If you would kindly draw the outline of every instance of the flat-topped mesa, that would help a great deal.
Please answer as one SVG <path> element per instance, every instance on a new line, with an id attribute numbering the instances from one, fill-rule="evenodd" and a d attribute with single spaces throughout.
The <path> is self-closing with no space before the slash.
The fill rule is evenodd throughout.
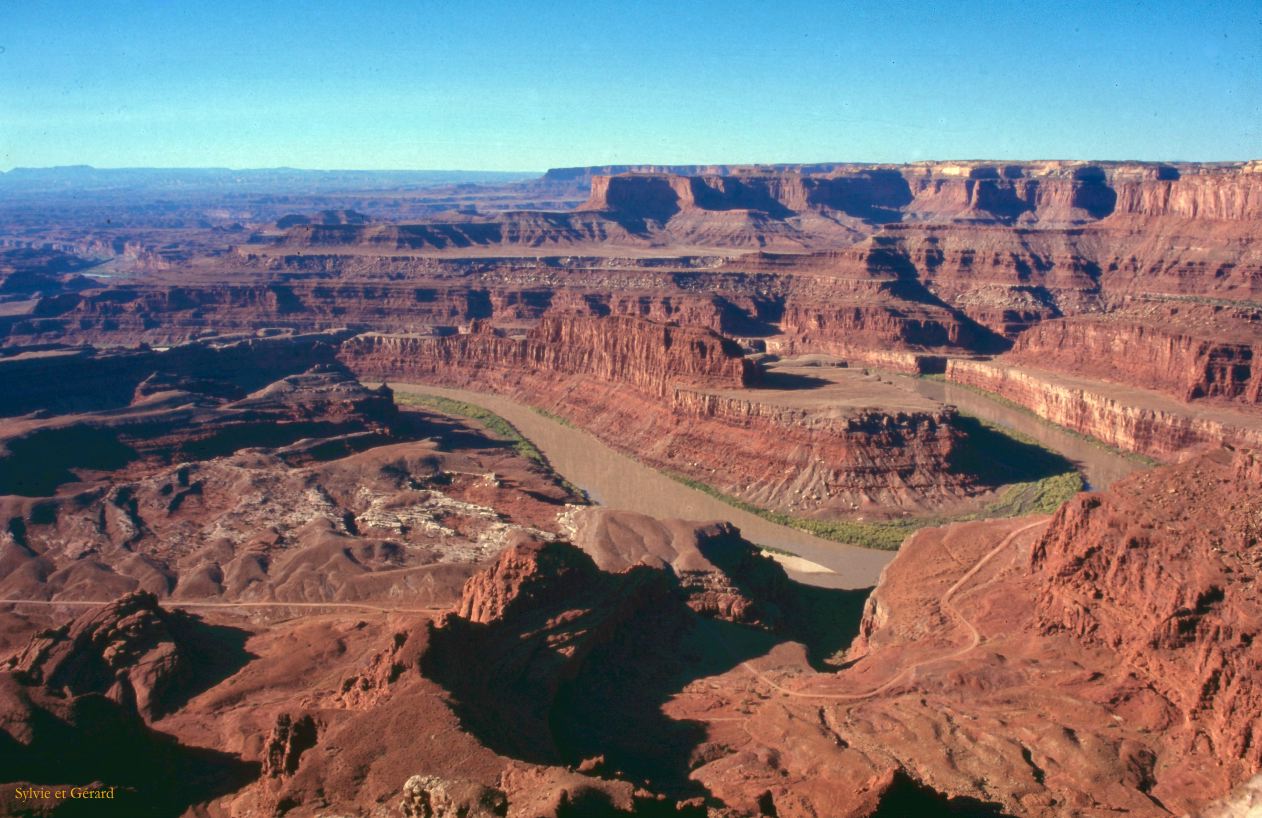
<path id="1" fill-rule="evenodd" d="M 668 385 L 734 387 L 747 386 L 755 376 L 755 363 L 745 358 L 738 344 L 707 329 L 664 324 L 630 316 L 611 316 L 603 318 L 583 318 L 552 316 L 543 318 L 528 335 L 537 366 L 595 375 L 605 380 L 622 381 L 663 393 Z"/>
<path id="2" fill-rule="evenodd" d="M 1262 611 L 1255 587 L 1259 574 L 1257 553 L 1262 544 L 1262 469 L 1257 451 L 1221 449 L 1171 467 L 1138 474 L 1097 495 L 1081 495 L 1061 508 L 1032 554 L 1031 567 L 1041 587 L 1035 618 L 1045 633 L 1063 632 L 1115 652 L 1122 665 L 1178 709 L 1175 721 L 1184 725 L 1187 745 L 1211 750 L 1224 764 L 1242 760 L 1250 773 L 1262 768 L 1262 736 L 1257 732 L 1262 708 L 1262 643 L 1256 642 Z"/>
<path id="3" fill-rule="evenodd" d="M 219 381 L 230 385 L 224 395 L 260 389 L 280 379 L 334 364 L 337 347 L 350 334 L 345 331 L 271 337 L 252 337 L 239 340 L 213 337 L 163 350 L 145 347 L 129 349 L 78 349 L 14 356 L 0 360 L 0 378 L 8 387 L 0 397 L 0 416 L 20 415 L 39 409 L 73 411 L 121 408 L 140 398 L 166 388 Z M 331 378 L 335 371 L 327 368 L 316 370 Z M 163 377 L 152 380 L 153 373 L 163 373 Z"/>
<path id="4" fill-rule="evenodd" d="M 409 336 L 365 334 L 345 342 L 340 356 L 361 374 L 390 378 L 432 374 L 453 375 L 465 370 L 469 383 L 492 370 L 520 373 L 528 371 L 590 376 L 606 382 L 630 384 L 653 394 L 664 395 L 675 386 L 741 387 L 751 382 L 756 368 L 735 343 L 708 330 L 659 323 L 631 316 L 590 317 L 576 316 L 546 316 L 522 338 L 507 338 L 483 322 L 474 322 L 468 333 L 445 336 Z"/>
<path id="5" fill-rule="evenodd" d="M 812 211 L 831 211 L 872 223 L 907 221 L 972 221 L 1008 223 L 1085 224 L 1116 214 L 1236 221 L 1262 219 L 1262 174 L 1243 164 L 1203 165 L 1061 162 L 1001 163 L 973 162 L 934 162 L 900 166 L 882 165 L 759 166 L 715 168 L 612 168 L 609 176 L 591 168 L 591 195 L 580 211 L 598 211 L 663 222 L 683 211 L 753 210 L 780 217 Z"/>
<path id="6" fill-rule="evenodd" d="M 625 213 L 665 221 L 691 202 L 691 186 L 689 178 L 672 174 L 628 174 L 613 176 L 598 175 L 592 178 L 589 200 L 579 207 L 580 211 L 605 211 Z"/>
<path id="7" fill-rule="evenodd" d="M 1247 220 L 1254 221 L 1262 219 L 1262 172 L 1241 170 L 1235 172 L 1209 173 L 1171 179 L 1165 178 L 1117 181 L 1113 183 L 1117 195 L 1116 212 L 1146 216 L 1169 216 L 1191 219 Z"/>
<path id="8" fill-rule="evenodd" d="M 905 173 L 915 192 L 915 200 L 906 210 L 916 218 L 940 218 L 961 205 L 960 217 L 989 215 L 1004 220 L 1045 223 L 1085 223 L 1100 220 L 1114 214 L 1233 221 L 1262 219 L 1262 176 L 1245 164 L 1036 162 L 1007 164 L 981 163 L 932 163 L 908 167 Z"/>
<path id="9" fill-rule="evenodd" d="M 798 171 L 765 172 L 741 175 L 694 175 L 634 173 L 612 176 L 593 176 L 590 199 L 578 209 L 665 221 L 681 211 L 754 211 L 781 218 L 808 211 L 836 211 L 855 218 L 874 222 L 897 221 L 899 208 L 911 201 L 908 185 L 900 173 L 894 170 L 872 169 L 836 177 L 805 175 Z"/>

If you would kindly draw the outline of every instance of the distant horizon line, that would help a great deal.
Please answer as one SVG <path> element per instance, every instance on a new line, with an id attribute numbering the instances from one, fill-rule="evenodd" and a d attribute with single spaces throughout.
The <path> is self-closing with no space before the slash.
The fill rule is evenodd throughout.
<path id="1" fill-rule="evenodd" d="M 296 167 L 287 165 L 240 167 L 221 165 L 134 165 L 102 166 L 83 163 L 38 166 L 18 165 L 0 170 L 0 175 L 21 171 L 88 170 L 99 171 L 213 171 L 236 172 L 365 173 L 456 173 L 508 175 L 545 174 L 550 171 L 610 167 L 705 167 L 709 166 L 756 167 L 829 165 L 914 166 L 932 164 L 963 164 L 984 163 L 1007 164 L 1031 164 L 1057 162 L 1097 164 L 1184 165 L 1217 165 L 1246 164 L 1262 161 L 1261 156 L 1251 158 L 1202 160 L 1180 159 L 1090 159 L 1059 157 L 1049 158 L 945 158 L 898 161 L 828 160 L 742 162 L 737 161 L 685 162 L 648 161 L 644 162 L 602 162 L 587 164 L 555 165 L 542 169 L 510 169 L 413 167 L 405 168 Z"/>

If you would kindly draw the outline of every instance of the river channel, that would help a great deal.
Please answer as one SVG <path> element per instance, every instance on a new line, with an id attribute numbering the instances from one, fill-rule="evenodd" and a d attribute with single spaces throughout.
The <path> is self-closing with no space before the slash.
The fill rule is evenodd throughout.
<path id="1" fill-rule="evenodd" d="M 787 551 L 829 569 L 832 573 L 796 571 L 786 566 L 795 579 L 815 585 L 844 588 L 866 588 L 875 584 L 883 567 L 894 557 L 893 553 L 836 543 L 793 528 L 778 525 L 684 485 L 616 451 L 583 430 L 564 425 L 520 403 L 499 395 L 432 386 L 391 382 L 397 392 L 437 395 L 481 406 L 507 419 L 546 456 L 556 473 L 585 491 L 594 502 L 614 509 L 634 511 L 661 519 L 728 520 L 738 527 L 746 539 L 758 545 Z"/>
<path id="2" fill-rule="evenodd" d="M 662 519 L 727 520 L 739 527 L 746 539 L 758 545 L 789 552 L 831 571 L 800 570 L 807 567 L 785 564 L 793 578 L 815 585 L 843 588 L 866 588 L 875 584 L 883 567 L 894 557 L 893 553 L 837 543 L 763 519 L 682 484 L 614 450 L 586 431 L 557 422 L 524 404 L 500 395 L 426 385 L 391 383 L 398 392 L 441 396 L 484 407 L 509 421 L 546 456 L 556 473 L 585 491 L 594 502 L 615 509 L 638 512 Z M 898 378 L 894 382 L 931 400 L 954 404 L 965 413 L 1015 429 L 1079 464 L 1092 488 L 1101 488 L 1136 468 L 1134 462 L 1049 425 L 1029 415 L 950 384 L 920 379 Z"/>

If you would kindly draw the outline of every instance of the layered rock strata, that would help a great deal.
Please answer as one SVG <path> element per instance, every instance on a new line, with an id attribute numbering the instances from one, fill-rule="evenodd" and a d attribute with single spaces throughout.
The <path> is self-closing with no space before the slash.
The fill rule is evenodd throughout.
<path id="1" fill-rule="evenodd" d="M 1189 447 L 1224 444 L 1262 446 L 1262 420 L 1255 413 L 1226 409 L 1203 409 L 1173 400 L 1160 394 L 1103 382 L 1070 377 L 1046 370 L 1011 365 L 1000 361 L 956 360 L 948 362 L 947 377 L 950 381 L 993 393 L 1027 408 L 1047 420 L 1126 451 L 1168 460 Z"/>
<path id="2" fill-rule="evenodd" d="M 1137 474 L 1103 495 L 1082 495 L 1065 505 L 1031 555 L 1031 567 L 1040 583 L 1035 618 L 1044 633 L 1066 633 L 1083 642 L 1109 650 L 1173 709 L 1171 731 L 1185 753 L 1216 755 L 1228 764 L 1262 770 L 1262 737 L 1258 734 L 1262 709 L 1262 646 L 1254 642 L 1262 623 L 1262 606 L 1252 588 L 1262 555 L 1262 505 L 1257 498 L 1262 459 L 1256 452 L 1219 450 L 1167 472 Z"/>
<path id="3" fill-rule="evenodd" d="M 758 739 L 743 745 L 746 760 L 697 771 L 729 804 L 769 782 L 776 808 L 792 814 L 871 815 L 877 804 L 898 802 L 912 814 L 964 812 L 1029 816 L 1096 816 L 1124 810 L 1140 815 L 1184 814 L 1247 780 L 1262 767 L 1254 736 L 1259 716 L 1256 634 L 1262 614 L 1250 589 L 1259 571 L 1259 461 L 1256 452 L 1220 450 L 1180 464 L 1133 476 L 1101 494 L 1081 495 L 1050 518 L 970 523 L 921 531 L 904 546 L 867 603 L 847 668 L 831 678 L 795 672 L 790 656 L 756 663 L 763 687 L 776 703 L 762 708 L 743 725 L 749 736 L 802 735 L 808 723 L 826 728 L 807 762 L 805 748 L 784 754 L 755 774 Z M 778 765 L 792 782 L 804 771 L 854 783 L 878 780 L 882 758 L 920 786 L 890 786 L 866 803 L 857 795 L 812 791 L 809 784 L 774 786 Z M 715 741 L 741 739 L 721 722 L 715 725 Z M 677 713 L 697 713 L 681 703 Z"/>
<path id="4" fill-rule="evenodd" d="M 599 318 L 575 316 L 542 319 L 524 338 L 508 338 L 483 323 L 474 323 L 467 334 L 439 337 L 358 336 L 344 343 L 339 356 L 365 374 L 386 377 L 403 368 L 417 374 L 466 371 L 475 379 L 479 369 L 589 376 L 604 382 L 629 384 L 650 394 L 663 395 L 674 385 L 744 386 L 753 380 L 755 367 L 732 342 L 708 331 L 623 317 Z"/>
<path id="5" fill-rule="evenodd" d="M 1137 386 L 1163 392 L 1183 401 L 1205 399 L 1254 405 L 1262 402 L 1262 310 L 1236 317 L 1234 328 L 1222 320 L 1224 311 L 1184 307 L 1161 314 L 1147 313 L 1145 322 L 1125 320 L 1125 316 L 1107 321 L 1082 317 L 1044 322 L 1022 334 L 1006 359 L 1074 374 L 1110 380 L 1120 379 Z"/>
<path id="6" fill-rule="evenodd" d="M 658 467 L 674 471 L 751 502 L 806 513 L 886 508 L 925 509 L 965 498 L 976 490 L 969 475 L 952 472 L 951 457 L 962 438 L 952 411 L 883 413 L 878 410 L 856 411 L 840 417 L 760 402 L 752 392 L 747 398 L 707 390 L 740 387 L 754 378 L 754 366 L 731 344 L 707 332 L 668 327 L 637 319 L 578 319 L 546 321 L 522 339 L 505 338 L 480 326 L 467 335 L 435 338 L 365 335 L 345 343 L 340 357 L 363 378 L 426 383 L 494 390 L 563 416 L 617 448 Z"/>
<path id="7" fill-rule="evenodd" d="M 634 314 L 773 340 L 787 351 L 825 351 L 840 354 L 893 347 L 937 351 L 996 352 L 1039 321 L 1088 313 L 1112 314 L 1124 299 L 1212 299 L 1216 304 L 1257 302 L 1262 272 L 1257 164 L 1015 163 L 961 162 L 886 166 L 836 165 L 651 169 L 606 177 L 593 169 L 561 174 L 567 187 L 575 179 L 594 180 L 589 202 L 577 212 L 515 211 L 403 224 L 316 215 L 278 235 L 263 230 L 254 242 L 206 247 L 165 267 L 123 280 L 30 280 L 0 311 L 0 334 L 9 348 L 64 342 L 172 344 L 211 329 L 223 332 L 278 327 L 299 331 L 347 326 L 406 333 L 482 319 L 510 325 L 587 303 L 595 313 Z M 768 259 L 749 252 L 758 250 L 788 251 Z M 82 252 L 111 252 L 98 241 Z"/>

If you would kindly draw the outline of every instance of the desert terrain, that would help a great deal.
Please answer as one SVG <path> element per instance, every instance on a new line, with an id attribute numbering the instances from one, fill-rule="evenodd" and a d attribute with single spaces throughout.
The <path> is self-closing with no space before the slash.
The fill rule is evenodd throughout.
<path id="1" fill-rule="evenodd" d="M 0 177 L 0 814 L 39 816 L 568 818 L 615 815 L 791 818 L 1209 816 L 1250 814 L 1262 767 L 1262 213 L 1262 163 L 1051 161 L 593 166 L 532 174 L 16 169 Z"/>

